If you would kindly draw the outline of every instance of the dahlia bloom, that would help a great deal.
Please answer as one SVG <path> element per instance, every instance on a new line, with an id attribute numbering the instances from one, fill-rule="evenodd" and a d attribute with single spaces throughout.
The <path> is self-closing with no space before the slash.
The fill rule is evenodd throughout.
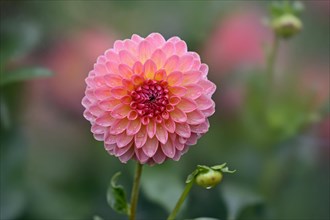
<path id="1" fill-rule="evenodd" d="M 82 104 L 85 108 L 84 117 L 91 122 L 91 130 L 97 140 L 104 141 L 105 148 L 111 155 L 115 155 L 124 163 L 131 159 L 135 159 L 140 163 L 159 164 L 168 159 L 178 160 L 188 149 L 190 145 L 194 145 L 201 136 L 208 131 L 209 125 L 207 117 L 211 116 L 215 110 L 215 104 L 211 98 L 216 89 L 215 85 L 207 79 L 208 65 L 202 64 L 198 53 L 187 51 L 187 44 L 178 37 L 173 37 L 166 41 L 159 33 L 151 33 L 146 39 L 134 34 L 130 39 L 115 41 L 114 48 L 106 51 L 103 55 L 99 56 L 93 70 L 89 74 L 85 81 L 87 85 Z"/>

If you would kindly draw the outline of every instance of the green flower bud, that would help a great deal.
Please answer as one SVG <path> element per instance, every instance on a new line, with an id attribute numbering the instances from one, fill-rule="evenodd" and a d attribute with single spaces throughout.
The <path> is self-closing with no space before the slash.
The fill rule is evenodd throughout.
<path id="1" fill-rule="evenodd" d="M 212 169 L 207 170 L 209 171 L 203 173 L 199 173 L 196 177 L 196 181 L 197 185 L 198 185 L 207 189 L 209 189 L 220 183 L 223 177 L 222 173 L 220 171 L 216 171 Z"/>
<path id="2" fill-rule="evenodd" d="M 300 19 L 296 16 L 292 14 L 286 13 L 288 14 L 284 14 L 277 18 L 273 20 L 272 26 L 274 30 L 279 37 L 285 38 L 289 38 L 300 32 L 302 28 L 302 23 Z"/>

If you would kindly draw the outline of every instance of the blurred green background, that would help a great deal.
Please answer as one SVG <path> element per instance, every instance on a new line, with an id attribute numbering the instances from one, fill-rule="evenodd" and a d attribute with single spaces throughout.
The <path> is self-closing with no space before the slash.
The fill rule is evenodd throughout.
<path id="1" fill-rule="evenodd" d="M 96 214 L 106 219 L 125 220 L 125 216 L 116 214 L 107 204 L 105 195 L 111 176 L 119 170 L 123 172 L 119 182 L 130 192 L 135 162 L 121 164 L 117 158 L 108 155 L 100 142 L 94 140 L 90 131 L 90 125 L 82 116 L 83 108 L 80 103 L 84 93 L 84 80 L 99 55 L 112 46 L 114 40 L 128 38 L 135 33 L 145 37 L 152 32 L 159 32 L 167 38 L 175 35 L 187 41 L 189 50 L 197 51 L 210 68 L 209 77 L 218 86 L 214 99 L 217 104 L 216 114 L 210 118 L 210 131 L 177 162 L 170 161 L 153 167 L 145 166 L 142 178 L 142 190 L 138 208 L 138 219 L 145 220 L 165 219 L 183 189 L 186 176 L 199 164 L 212 165 L 227 162 L 231 169 L 237 169 L 236 174 L 226 176 L 219 186 L 210 190 L 194 187 L 178 219 L 191 219 L 199 217 L 210 217 L 225 220 L 243 219 L 314 220 L 329 219 L 329 122 L 329 24 L 330 8 L 329 1 L 304 0 L 305 10 L 302 16 L 304 27 L 300 34 L 289 40 L 281 41 L 276 65 L 274 87 L 265 87 L 265 50 L 269 47 L 272 37 L 271 31 L 264 25 L 270 1 L 5 1 L 1 0 L 1 39 L 0 58 L 1 134 L 0 161 L 1 165 L 0 220 L 71 220 L 90 219 Z"/>

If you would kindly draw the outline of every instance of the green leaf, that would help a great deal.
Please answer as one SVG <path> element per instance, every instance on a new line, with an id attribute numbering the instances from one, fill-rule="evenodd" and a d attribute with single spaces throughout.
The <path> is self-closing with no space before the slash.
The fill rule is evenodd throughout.
<path id="1" fill-rule="evenodd" d="M 188 219 L 185 220 L 220 220 L 216 218 L 204 217 L 198 217 L 200 218 Z"/>
<path id="2" fill-rule="evenodd" d="M 0 86 L 3 86 L 11 83 L 23 81 L 41 77 L 47 77 L 52 75 L 52 74 L 49 70 L 44 68 L 37 67 L 35 68 L 26 68 L 15 70 L 11 72 L 5 73 L 1 73 L 0 82 Z"/>
<path id="3" fill-rule="evenodd" d="M 212 166 L 211 168 L 214 170 L 219 170 L 223 169 L 226 165 L 226 163 L 222 163 L 224 164 Z"/>
<path id="4" fill-rule="evenodd" d="M 169 212 L 172 211 L 180 195 L 184 189 L 184 184 L 178 174 L 172 171 L 175 170 L 174 165 L 168 164 L 164 164 L 161 166 L 149 167 L 145 167 L 144 169 L 142 181 L 142 189 L 147 198 L 156 203 L 160 205 L 164 208 Z"/>
<path id="5" fill-rule="evenodd" d="M 99 216 L 95 215 L 93 218 L 93 220 L 102 220 L 104 219 Z"/>
<path id="6" fill-rule="evenodd" d="M 229 185 L 228 181 L 227 183 L 222 185 L 221 189 L 223 198 L 226 204 L 228 211 L 228 220 L 236 220 L 240 215 L 243 210 L 249 207 L 260 204 L 264 201 L 263 200 L 260 195 L 257 194 L 253 191 L 252 190 L 242 186 L 231 183 Z"/>
<path id="7" fill-rule="evenodd" d="M 225 167 L 220 170 L 224 173 L 235 173 L 236 171 L 237 170 L 232 170 L 231 172 L 231 169 L 230 171 L 228 167 Z"/>
<path id="8" fill-rule="evenodd" d="M 123 186 L 119 185 L 116 184 L 118 178 L 121 174 L 120 172 L 116 172 L 118 173 L 114 174 L 111 180 L 110 185 L 107 192 L 107 201 L 111 208 L 115 211 L 121 214 L 125 214 L 128 215 L 129 213 L 129 206 L 126 200 L 126 195 Z"/>
<path id="9" fill-rule="evenodd" d="M 195 177 L 199 172 L 197 169 L 195 170 L 190 174 L 188 176 L 185 182 L 186 183 L 188 184 L 189 183 L 194 180 Z"/>

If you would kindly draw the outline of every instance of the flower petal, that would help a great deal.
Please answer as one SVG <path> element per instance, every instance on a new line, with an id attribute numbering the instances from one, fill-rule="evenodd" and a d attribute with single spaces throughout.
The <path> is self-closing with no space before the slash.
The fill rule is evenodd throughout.
<path id="1" fill-rule="evenodd" d="M 112 125 L 116 120 L 116 119 L 112 117 L 108 114 L 106 114 L 96 119 L 95 123 L 99 125 L 104 127 L 108 127 Z"/>
<path id="2" fill-rule="evenodd" d="M 117 135 L 123 132 L 127 127 L 129 120 L 125 118 L 123 119 L 119 119 L 115 122 L 112 125 L 110 129 L 110 133 L 114 135 Z"/>
<path id="3" fill-rule="evenodd" d="M 187 113 L 187 123 L 193 125 L 197 125 L 202 123 L 205 122 L 205 117 L 206 117 L 201 111 L 196 109 L 197 110 L 195 110 L 191 112 Z"/>
<path id="4" fill-rule="evenodd" d="M 207 132 L 209 128 L 209 123 L 207 119 L 205 122 L 198 125 L 191 125 L 190 127 L 191 131 L 195 133 L 202 134 Z"/>
<path id="5" fill-rule="evenodd" d="M 173 43 L 171 42 L 167 42 L 163 45 L 162 50 L 166 55 L 166 57 L 170 57 L 175 51 L 175 48 Z"/>
<path id="6" fill-rule="evenodd" d="M 166 120 L 164 120 L 164 126 L 169 133 L 174 133 L 175 131 L 176 125 L 174 121 L 170 118 Z"/>
<path id="7" fill-rule="evenodd" d="M 161 148 L 163 152 L 167 157 L 172 158 L 174 157 L 175 153 L 176 152 L 175 147 L 172 143 L 172 141 L 168 141 L 164 144 L 160 144 Z"/>
<path id="8" fill-rule="evenodd" d="M 201 96 L 203 92 L 203 88 L 200 86 L 196 84 L 192 84 L 184 86 L 187 88 L 187 92 L 185 96 L 187 98 L 193 99 L 194 100 L 200 96 Z"/>
<path id="9" fill-rule="evenodd" d="M 165 128 L 164 128 L 162 124 L 157 124 L 156 127 L 156 136 L 160 143 L 161 142 L 163 144 L 165 144 L 167 142 L 168 138 L 168 133 Z"/>
<path id="10" fill-rule="evenodd" d="M 189 138 L 191 135 L 191 131 L 190 126 L 186 123 L 178 123 L 177 125 L 176 123 L 176 128 L 175 132 L 180 136 L 185 138 Z"/>
<path id="11" fill-rule="evenodd" d="M 181 110 L 179 108 L 175 108 L 171 113 L 170 111 L 170 115 L 172 119 L 172 120 L 178 123 L 185 122 L 187 119 L 187 115 Z"/>
<path id="12" fill-rule="evenodd" d="M 144 74 L 147 79 L 153 79 L 156 71 L 157 69 L 157 67 L 155 63 L 150 59 L 149 59 L 145 62 L 144 67 Z"/>
<path id="13" fill-rule="evenodd" d="M 111 94 L 114 98 L 119 99 L 120 99 L 126 95 L 127 95 L 127 91 L 125 87 L 121 86 L 117 87 L 115 87 L 111 89 Z M 106 94 L 102 94 L 105 95 L 106 97 Z"/>
<path id="14" fill-rule="evenodd" d="M 181 57 L 180 58 L 178 66 L 178 70 L 183 72 L 188 71 L 191 67 L 193 63 L 194 59 L 191 55 L 184 55 Z"/>
<path id="15" fill-rule="evenodd" d="M 166 80 L 167 77 L 166 74 L 165 70 L 161 69 L 162 70 L 159 70 L 155 73 L 154 78 L 155 80 L 159 81 Z"/>
<path id="16" fill-rule="evenodd" d="M 195 101 L 197 104 L 199 110 L 205 110 L 213 106 L 214 105 L 214 101 L 210 98 L 205 95 L 201 95 L 200 97 L 195 100 Z"/>
<path id="17" fill-rule="evenodd" d="M 183 80 L 182 84 L 184 85 L 197 83 L 201 78 L 202 77 L 202 73 L 199 71 L 188 71 L 183 74 Z"/>
<path id="18" fill-rule="evenodd" d="M 150 138 L 151 138 L 155 135 L 156 131 L 156 122 L 154 120 L 150 120 L 149 124 L 147 126 L 147 133 L 149 137 Z"/>
<path id="19" fill-rule="evenodd" d="M 149 157 L 153 157 L 155 154 L 158 148 L 159 143 L 156 137 L 152 138 L 147 138 L 146 142 L 143 146 L 142 149 L 145 154 Z"/>
<path id="20" fill-rule="evenodd" d="M 151 58 L 151 55 L 153 51 L 152 52 L 152 47 L 148 41 L 144 40 L 139 44 L 138 50 L 139 56 L 138 58 L 142 64 L 148 59 Z"/>
<path id="21" fill-rule="evenodd" d="M 134 74 L 142 74 L 143 72 L 143 64 L 139 61 L 137 61 L 133 66 L 133 70 Z"/>
<path id="22" fill-rule="evenodd" d="M 180 86 L 171 86 L 170 88 L 169 86 L 169 91 L 175 95 L 180 97 L 185 95 L 187 91 L 187 88 Z"/>
<path id="23" fill-rule="evenodd" d="M 169 57 L 166 61 L 163 68 L 165 69 L 167 73 L 171 73 L 172 72 L 176 69 L 177 69 L 177 68 L 179 61 L 179 57 L 176 55 L 172 55 L 174 56 Z"/>
<path id="24" fill-rule="evenodd" d="M 183 78 L 183 74 L 181 72 L 177 71 L 173 72 L 172 71 L 169 75 L 168 74 L 167 81 L 170 86 L 174 86 L 179 85 L 182 83 Z"/>
<path id="25" fill-rule="evenodd" d="M 181 109 L 182 111 L 188 113 L 186 112 L 191 112 L 197 108 L 197 107 L 196 103 L 192 100 L 187 98 L 182 97 L 181 100 L 176 107 Z"/>
<path id="26" fill-rule="evenodd" d="M 112 111 L 117 105 L 121 103 L 121 101 L 117 99 L 107 99 L 99 102 L 99 106 L 102 110 L 107 111 Z"/>
<path id="27" fill-rule="evenodd" d="M 116 136 L 117 137 L 116 140 L 117 146 L 120 148 L 124 147 L 129 144 L 132 140 L 134 136 L 132 135 L 127 135 L 126 132 L 122 132 L 122 133 Z"/>
<path id="28" fill-rule="evenodd" d="M 124 78 L 129 78 L 133 75 L 133 71 L 132 70 L 128 65 L 124 64 L 119 64 L 118 68 L 120 75 Z"/>
<path id="29" fill-rule="evenodd" d="M 122 86 L 122 77 L 118 76 L 120 75 L 110 74 L 106 74 L 108 75 L 104 75 L 104 80 L 106 85 L 110 87 L 113 87 Z"/>
<path id="30" fill-rule="evenodd" d="M 129 135 L 133 135 L 135 134 L 140 130 L 141 126 L 141 122 L 138 120 L 132 120 L 130 121 L 129 121 L 126 132 L 128 136 Z"/>
<path id="31" fill-rule="evenodd" d="M 118 157 L 119 159 L 122 163 L 127 163 L 127 161 L 131 159 L 134 154 L 134 152 L 135 152 L 133 147 L 131 147 L 127 152 L 122 155 Z"/>
<path id="32" fill-rule="evenodd" d="M 147 134 L 146 128 L 145 126 L 141 126 L 140 131 L 135 135 L 134 139 L 136 148 L 141 148 L 145 143 L 148 135 Z"/>
<path id="33" fill-rule="evenodd" d="M 151 58 L 155 63 L 157 67 L 157 69 L 159 69 L 163 67 L 165 63 L 166 59 L 166 54 L 160 49 L 156 49 L 153 53 L 151 57 Z"/>
<path id="34" fill-rule="evenodd" d="M 129 110 L 131 110 L 129 106 L 124 104 L 120 104 L 118 105 L 112 110 L 111 115 L 113 117 L 117 119 L 121 119 L 127 117 L 129 112 L 131 111 Z"/>
<path id="35" fill-rule="evenodd" d="M 166 157 L 163 152 L 161 148 L 162 147 L 158 147 L 158 148 L 155 154 L 152 159 L 156 162 L 154 163 L 160 164 L 164 162 L 166 158 Z"/>
<path id="36" fill-rule="evenodd" d="M 121 62 L 129 66 L 133 66 L 137 59 L 129 52 L 127 50 L 123 50 L 119 52 L 119 55 Z"/>

